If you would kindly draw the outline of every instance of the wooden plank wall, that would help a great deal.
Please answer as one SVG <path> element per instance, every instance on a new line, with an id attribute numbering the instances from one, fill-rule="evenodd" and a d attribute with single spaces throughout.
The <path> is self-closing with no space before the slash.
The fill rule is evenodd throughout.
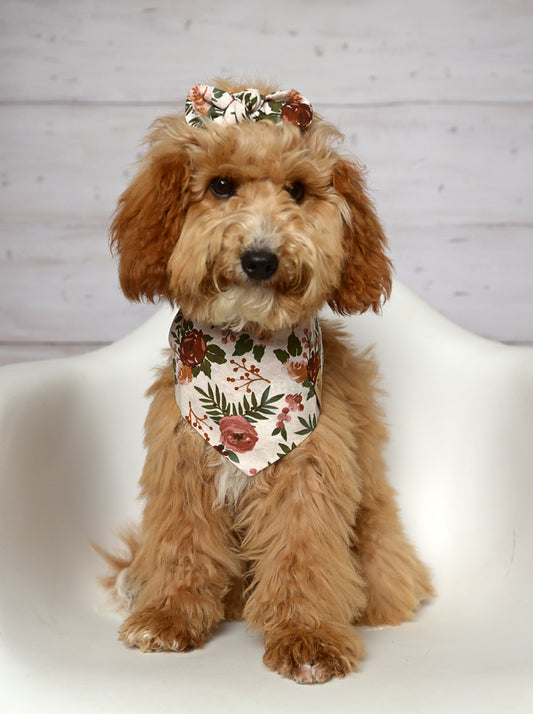
<path id="1" fill-rule="evenodd" d="M 327 0 L 195 0 L 1 0 L 0 17 L 0 363 L 74 353 L 116 340 L 146 319 L 154 307 L 129 305 L 118 291 L 115 266 L 107 248 L 107 226 L 117 198 L 131 175 L 142 137 L 152 120 L 162 113 L 180 110 L 191 85 L 221 74 L 269 77 L 283 86 L 294 86 L 311 99 L 317 110 L 346 133 L 346 148 L 366 163 L 377 207 L 388 232 L 398 277 L 449 318 L 480 335 L 513 343 L 533 343 L 533 2 L 529 0 Z"/>

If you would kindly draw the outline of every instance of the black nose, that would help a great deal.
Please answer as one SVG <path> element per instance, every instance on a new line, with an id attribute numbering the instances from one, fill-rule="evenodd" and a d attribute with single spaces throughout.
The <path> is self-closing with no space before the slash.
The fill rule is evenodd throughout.
<path id="1" fill-rule="evenodd" d="M 243 270 L 250 279 L 257 281 L 265 281 L 272 277 L 275 273 L 278 267 L 278 259 L 275 253 L 264 250 L 248 250 L 241 257 L 241 265 Z"/>

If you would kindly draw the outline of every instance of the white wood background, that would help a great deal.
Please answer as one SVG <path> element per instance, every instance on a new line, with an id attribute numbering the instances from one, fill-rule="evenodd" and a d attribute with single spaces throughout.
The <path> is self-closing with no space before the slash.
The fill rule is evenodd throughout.
<path id="1" fill-rule="evenodd" d="M 115 340 L 146 319 L 154 307 L 129 305 L 118 290 L 115 267 L 107 246 L 107 226 L 117 198 L 130 177 L 142 136 L 153 119 L 163 112 L 182 111 L 185 94 L 192 85 L 221 74 L 271 77 L 281 86 L 293 86 L 310 98 L 318 111 L 346 132 L 346 148 L 365 161 L 378 209 L 388 233 L 398 277 L 449 318 L 478 334 L 506 342 L 533 343 L 533 0 L 289 0 L 0 0 L 0 363 L 75 353 Z"/>

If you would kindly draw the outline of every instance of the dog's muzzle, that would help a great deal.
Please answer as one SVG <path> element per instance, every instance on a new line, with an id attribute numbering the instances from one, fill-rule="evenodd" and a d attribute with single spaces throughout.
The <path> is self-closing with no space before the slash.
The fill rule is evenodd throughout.
<path id="1" fill-rule="evenodd" d="M 255 281 L 260 282 L 266 281 L 276 273 L 279 263 L 276 254 L 270 251 L 262 250 L 248 250 L 241 257 L 241 265 L 244 272 L 249 278 Z"/>

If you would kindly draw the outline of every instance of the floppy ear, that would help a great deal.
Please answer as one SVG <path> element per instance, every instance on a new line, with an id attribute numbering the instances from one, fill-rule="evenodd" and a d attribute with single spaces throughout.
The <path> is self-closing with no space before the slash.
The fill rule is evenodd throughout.
<path id="1" fill-rule="evenodd" d="M 374 208 L 366 193 L 366 188 L 360 173 L 354 164 L 344 159 L 339 159 L 334 169 L 333 186 L 344 199 L 348 208 L 348 213 L 344 217 L 344 244 L 345 260 L 340 282 L 332 298 L 328 301 L 331 308 L 340 314 L 362 313 L 369 309 L 379 313 L 382 304 L 389 296 L 392 283 L 392 265 L 386 254 L 387 242 Z"/>
<path id="2" fill-rule="evenodd" d="M 153 302 L 156 297 L 169 297 L 169 279 L 167 273 L 167 263 L 180 234 L 186 211 L 187 195 L 186 191 L 190 176 L 190 164 L 183 140 L 175 133 L 166 130 L 164 121 L 160 120 L 149 138 L 150 148 L 131 184 L 120 197 L 110 230 L 112 252 L 119 254 L 119 277 L 122 290 L 129 300 L 138 301 L 143 297 Z"/>

